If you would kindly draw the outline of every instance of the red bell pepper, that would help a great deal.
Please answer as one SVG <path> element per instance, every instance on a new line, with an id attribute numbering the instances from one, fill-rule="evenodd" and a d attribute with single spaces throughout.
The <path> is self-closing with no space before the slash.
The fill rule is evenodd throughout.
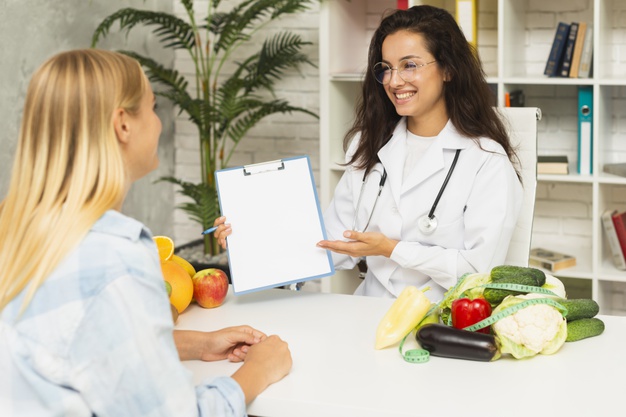
<path id="1" fill-rule="evenodd" d="M 461 298 L 453 301 L 451 308 L 452 325 L 454 328 L 463 329 L 476 323 L 490 316 L 492 311 L 491 306 L 484 298 L 476 298 L 472 300 L 468 298 Z M 490 333 L 490 326 L 477 330 L 477 332 L 488 334 Z"/>

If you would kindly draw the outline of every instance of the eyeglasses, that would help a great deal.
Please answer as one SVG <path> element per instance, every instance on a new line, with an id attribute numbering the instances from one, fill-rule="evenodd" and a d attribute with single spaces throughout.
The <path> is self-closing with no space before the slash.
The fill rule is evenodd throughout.
<path id="1" fill-rule="evenodd" d="M 411 60 L 404 59 L 399 62 L 398 67 L 394 68 L 385 63 L 381 62 L 374 65 L 373 72 L 376 80 L 381 84 L 386 85 L 390 83 L 392 70 L 397 70 L 400 78 L 406 82 L 410 82 L 414 80 L 419 70 L 424 67 L 437 61 L 435 60 L 421 64 L 417 64 Z"/>

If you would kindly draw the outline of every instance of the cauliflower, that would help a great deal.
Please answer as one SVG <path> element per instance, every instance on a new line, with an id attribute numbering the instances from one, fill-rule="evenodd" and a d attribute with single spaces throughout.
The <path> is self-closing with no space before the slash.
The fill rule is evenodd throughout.
<path id="1" fill-rule="evenodd" d="M 567 336 L 567 327 L 566 320 L 556 308 L 546 304 L 535 304 L 521 309 L 514 313 L 499 320 L 491 327 L 501 343 L 501 353 L 509 353 L 518 359 L 534 356 L 538 354 L 552 354 L 559 350 L 564 343 Z M 493 311 L 492 316 L 507 308 L 533 298 L 545 298 L 545 296 L 535 293 L 518 296 L 509 296 Z"/>

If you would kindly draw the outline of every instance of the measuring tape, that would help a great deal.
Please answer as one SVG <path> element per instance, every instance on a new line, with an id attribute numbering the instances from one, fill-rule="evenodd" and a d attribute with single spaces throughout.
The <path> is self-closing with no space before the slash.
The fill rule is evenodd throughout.
<path id="1" fill-rule="evenodd" d="M 529 306 L 542 304 L 551 306 L 555 308 L 561 313 L 563 317 L 566 317 L 568 312 L 566 307 L 551 298 L 534 298 L 522 301 L 499 312 L 475 324 L 464 328 L 463 330 L 470 331 L 475 331 L 491 325 L 501 319 L 511 315 Z M 459 298 L 463 298 L 465 292 L 481 287 L 488 288 L 508 290 L 529 293 L 535 293 L 553 296 L 560 297 L 551 291 L 540 287 L 517 284 L 503 283 L 489 283 L 469 289 L 463 292 Z M 399 351 L 404 360 L 411 363 L 423 363 L 429 361 L 430 352 L 424 349 L 412 349 L 403 353 L 403 346 L 407 337 L 413 333 L 413 329 L 403 338 L 399 346 Z M 431 308 L 428 312 L 425 317 L 428 317 L 435 309 L 440 308 L 441 302 Z M 450 327 L 451 316 L 447 322 Z M 455 287 L 459 285 L 460 281 Z"/>

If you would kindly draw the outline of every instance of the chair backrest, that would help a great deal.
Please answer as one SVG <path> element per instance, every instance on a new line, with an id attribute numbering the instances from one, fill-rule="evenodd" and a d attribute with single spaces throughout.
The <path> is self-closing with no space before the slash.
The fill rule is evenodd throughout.
<path id="1" fill-rule="evenodd" d="M 504 119 L 506 124 L 509 128 L 509 133 L 512 145 L 516 149 L 520 164 L 516 167 L 521 174 L 524 190 L 522 207 L 509 246 L 505 261 L 506 265 L 528 266 L 534 213 L 537 178 L 537 123 L 541 118 L 541 109 L 533 107 L 507 107 L 498 109 Z"/>

